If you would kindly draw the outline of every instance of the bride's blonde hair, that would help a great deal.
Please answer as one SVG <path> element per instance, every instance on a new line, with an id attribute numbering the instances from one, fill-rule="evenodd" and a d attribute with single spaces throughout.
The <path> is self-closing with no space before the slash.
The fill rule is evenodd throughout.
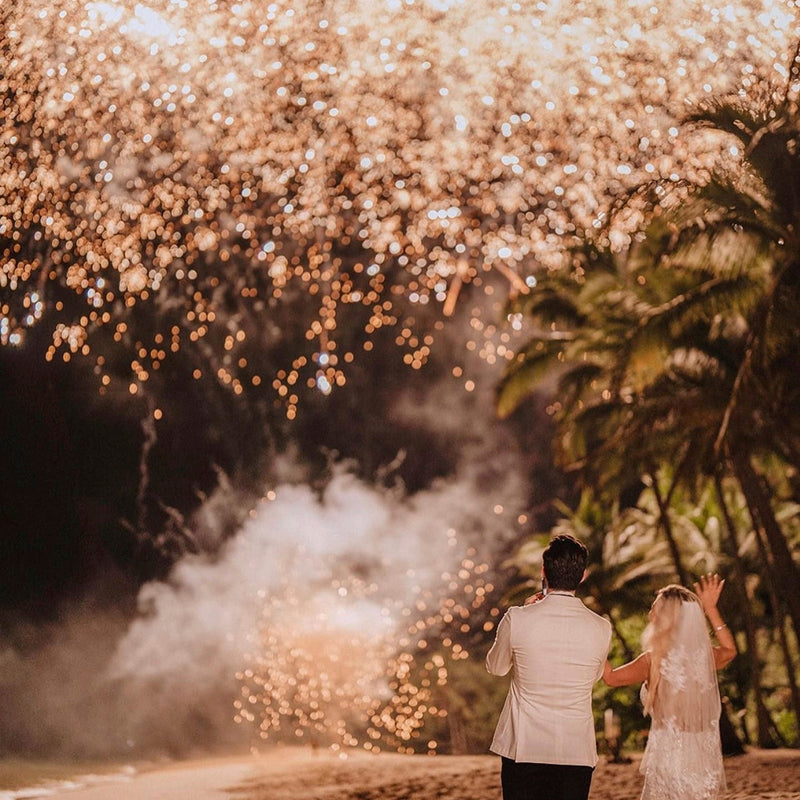
<path id="1" fill-rule="evenodd" d="M 652 607 L 651 621 L 641 636 L 643 649 L 650 651 L 650 662 L 646 702 L 644 706 L 644 714 L 651 714 L 657 702 L 660 679 L 660 669 L 662 661 L 672 646 L 679 619 L 681 606 L 684 602 L 701 604 L 696 594 L 678 584 L 671 584 L 658 591 Z"/>

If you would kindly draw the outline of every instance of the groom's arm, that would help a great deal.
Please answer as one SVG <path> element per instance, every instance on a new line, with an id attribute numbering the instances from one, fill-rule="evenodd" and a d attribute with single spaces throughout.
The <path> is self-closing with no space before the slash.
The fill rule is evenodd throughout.
<path id="1" fill-rule="evenodd" d="M 498 626 L 494 643 L 486 657 L 486 667 L 489 673 L 501 676 L 507 674 L 513 665 L 513 653 L 511 645 L 511 622 L 509 609 L 503 617 Z"/>

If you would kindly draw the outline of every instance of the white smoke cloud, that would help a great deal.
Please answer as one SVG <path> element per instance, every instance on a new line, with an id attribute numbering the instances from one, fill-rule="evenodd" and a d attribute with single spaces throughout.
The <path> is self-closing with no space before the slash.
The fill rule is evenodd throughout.
<path id="1" fill-rule="evenodd" d="M 514 529 L 508 519 L 521 503 L 520 482 L 512 479 L 491 487 L 478 487 L 472 479 L 446 480 L 410 498 L 399 491 L 373 488 L 340 467 L 321 493 L 305 485 L 281 485 L 258 504 L 241 531 L 224 546 L 213 562 L 201 556 L 189 556 L 177 565 L 168 582 L 145 585 L 139 596 L 140 614 L 119 643 L 106 676 L 125 685 L 154 684 L 174 698 L 172 717 L 179 723 L 187 687 L 194 696 L 223 698 L 232 710 L 231 677 L 241 666 L 268 599 L 291 592 L 298 626 L 304 618 L 312 626 L 322 613 L 341 631 L 384 633 L 394 621 L 386 617 L 387 601 L 398 607 L 411 601 L 420 588 L 437 586 L 443 571 L 456 571 L 468 542 L 490 552 L 507 539 Z M 353 574 L 374 587 L 372 598 L 350 596 L 345 584 Z"/>
<path id="2" fill-rule="evenodd" d="M 139 592 L 137 613 L 128 626 L 118 610 L 74 609 L 51 632 L 47 645 L 32 645 L 27 656 L 10 647 L 1 654 L 4 676 L 0 688 L 7 697 L 0 729 L 4 741 L 24 742 L 26 750 L 84 756 L 155 753 L 177 755 L 243 745 L 249 733 L 233 723 L 233 703 L 239 688 L 234 674 L 243 664 L 270 598 L 291 596 L 293 617 L 313 625 L 323 613 L 344 637 L 351 633 L 384 635 L 396 622 L 386 611 L 407 605 L 421 588 L 438 586 L 443 572 L 456 571 L 468 545 L 476 546 L 486 559 L 514 534 L 513 520 L 523 501 L 523 479 L 504 469 L 474 470 L 437 483 L 425 491 L 409 496 L 400 487 L 391 490 L 370 486 L 340 465 L 322 491 L 305 484 L 280 484 L 255 506 L 243 527 L 212 556 L 189 555 L 176 564 L 167 581 L 146 583 Z M 365 597 L 348 593 L 347 583 L 354 576 L 374 589 Z M 229 504 L 243 500 L 227 486 Z M 225 508 L 218 496 L 212 496 L 208 505 Z"/>

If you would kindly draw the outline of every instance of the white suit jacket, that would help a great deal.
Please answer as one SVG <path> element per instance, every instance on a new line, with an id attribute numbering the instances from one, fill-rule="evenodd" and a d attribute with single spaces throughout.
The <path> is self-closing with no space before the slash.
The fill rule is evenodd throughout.
<path id="1" fill-rule="evenodd" d="M 611 638 L 611 626 L 609 621 L 587 609 L 578 597 L 550 592 L 544 599 L 532 605 L 509 608 L 498 626 L 495 641 L 486 658 L 487 670 L 494 675 L 506 675 L 513 666 L 511 685 L 494 734 L 490 751 L 518 762 L 595 766 L 597 759 L 596 739 L 591 705 L 593 684 L 601 677 Z"/>

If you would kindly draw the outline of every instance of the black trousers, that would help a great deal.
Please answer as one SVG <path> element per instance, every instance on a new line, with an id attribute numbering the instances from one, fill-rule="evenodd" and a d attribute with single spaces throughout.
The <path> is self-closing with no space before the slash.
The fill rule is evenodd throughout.
<path id="1" fill-rule="evenodd" d="M 501 776 L 503 800 L 587 800 L 589 792 L 594 768 L 587 766 L 560 765 L 519 762 L 503 757 L 502 761 Z"/>

